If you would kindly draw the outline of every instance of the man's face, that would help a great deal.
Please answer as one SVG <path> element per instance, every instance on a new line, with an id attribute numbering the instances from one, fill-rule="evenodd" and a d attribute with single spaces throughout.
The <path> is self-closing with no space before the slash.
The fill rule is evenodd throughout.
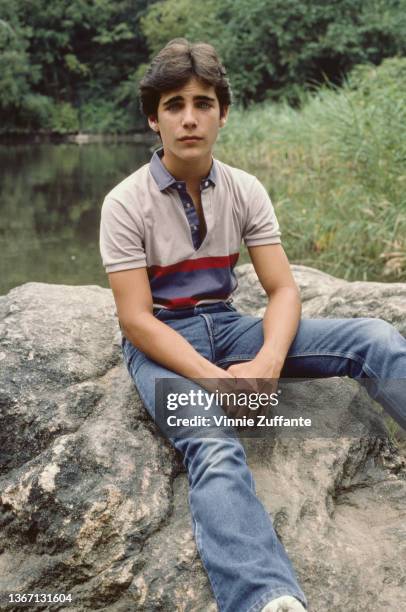
<path id="1" fill-rule="evenodd" d="M 209 86 L 192 77 L 185 86 L 179 89 L 163 93 L 160 99 L 156 118 L 149 118 L 149 124 L 152 129 L 159 131 L 164 149 L 165 156 L 173 156 L 184 161 L 197 160 L 211 155 L 212 148 L 216 140 L 219 128 L 225 124 L 228 110 L 226 108 L 221 119 L 219 102 L 213 86 Z"/>

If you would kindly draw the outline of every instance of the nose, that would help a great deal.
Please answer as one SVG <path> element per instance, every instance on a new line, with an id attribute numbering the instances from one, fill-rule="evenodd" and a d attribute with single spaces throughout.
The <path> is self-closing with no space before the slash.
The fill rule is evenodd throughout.
<path id="1" fill-rule="evenodd" d="M 182 125 L 184 128 L 188 128 L 195 127 L 197 124 L 197 120 L 195 114 L 193 105 L 185 105 L 184 110 L 182 117 Z"/>

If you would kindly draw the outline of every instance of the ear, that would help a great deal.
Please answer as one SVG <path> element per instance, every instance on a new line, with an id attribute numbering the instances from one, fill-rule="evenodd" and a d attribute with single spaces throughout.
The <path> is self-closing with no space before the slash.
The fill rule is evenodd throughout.
<path id="1" fill-rule="evenodd" d="M 149 116 L 151 117 L 148 117 L 148 123 L 151 129 L 156 132 L 159 132 L 159 127 L 157 117 L 153 116 Z"/>
<path id="2" fill-rule="evenodd" d="M 228 118 L 230 106 L 224 106 L 222 110 L 222 114 L 220 118 L 220 128 L 224 127 L 224 126 L 226 123 Z"/>

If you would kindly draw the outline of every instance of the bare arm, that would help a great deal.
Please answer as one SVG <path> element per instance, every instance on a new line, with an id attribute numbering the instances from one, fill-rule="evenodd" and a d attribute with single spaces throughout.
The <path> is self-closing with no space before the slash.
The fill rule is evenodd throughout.
<path id="1" fill-rule="evenodd" d="M 250 247 L 249 253 L 260 282 L 268 296 L 268 304 L 266 308 L 263 321 L 264 335 L 264 343 L 254 360 L 246 364 L 240 364 L 232 366 L 228 369 L 234 376 L 250 378 L 278 378 L 290 346 L 294 338 L 299 324 L 301 313 L 300 294 L 290 269 L 289 263 L 283 248 L 280 244 L 271 244 L 269 245 Z"/>
<path id="2" fill-rule="evenodd" d="M 153 316 L 153 304 L 146 267 L 110 273 L 109 280 L 113 293 L 122 330 L 128 340 L 137 348 L 153 360 L 172 371 L 190 379 L 209 378 L 232 378 L 232 375 L 213 364 L 198 353 L 188 341 L 180 334 L 160 320 Z"/>

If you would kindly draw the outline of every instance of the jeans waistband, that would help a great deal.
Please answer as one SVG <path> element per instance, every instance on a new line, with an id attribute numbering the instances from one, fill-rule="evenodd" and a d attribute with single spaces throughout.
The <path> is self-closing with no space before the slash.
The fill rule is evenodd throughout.
<path id="1" fill-rule="evenodd" d="M 171 309 L 165 308 L 154 308 L 153 312 L 155 316 L 161 320 L 172 318 L 182 318 L 200 314 L 203 313 L 208 313 L 230 311 L 237 311 L 231 304 L 233 298 L 230 298 L 226 301 L 221 301 L 209 304 L 204 304 L 186 308 Z"/>

